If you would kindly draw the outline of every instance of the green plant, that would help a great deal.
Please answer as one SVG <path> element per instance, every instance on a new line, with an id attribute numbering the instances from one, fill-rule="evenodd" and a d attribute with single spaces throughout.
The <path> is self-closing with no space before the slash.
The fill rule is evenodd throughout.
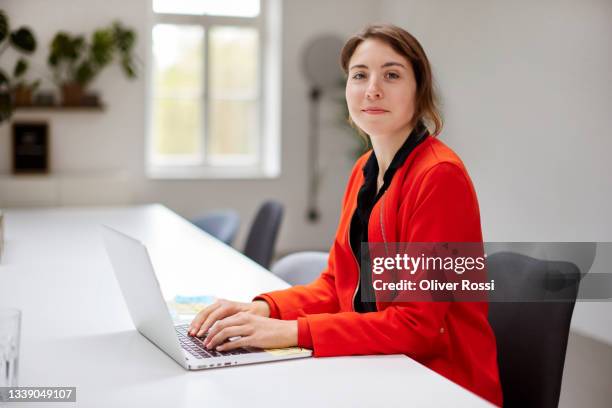
<path id="1" fill-rule="evenodd" d="M 0 68 L 0 122 L 8 119 L 12 115 L 13 107 L 10 95 L 11 90 L 18 88 L 34 90 L 38 85 L 40 81 L 35 81 L 31 83 L 26 83 L 25 76 L 29 66 L 27 59 L 20 55 L 12 71 L 13 77 L 12 79 L 7 72 Z M 10 47 L 14 48 L 17 52 L 24 54 L 31 54 L 36 50 L 37 44 L 36 40 L 31 30 L 23 26 L 11 32 L 10 25 L 9 19 L 3 10 L 0 10 L 0 57 Z"/>
<path id="2" fill-rule="evenodd" d="M 20 88 L 24 88 L 29 89 L 32 91 L 36 90 L 40 84 L 40 79 L 38 79 L 28 83 L 25 79 L 25 75 L 28 70 L 29 66 L 28 61 L 22 58 L 20 58 L 17 62 L 14 68 L 13 73 L 13 82 L 12 89 Z"/>
<path id="3" fill-rule="evenodd" d="M 136 38 L 134 31 L 124 27 L 120 22 L 114 22 L 111 26 L 94 31 L 88 43 L 82 35 L 74 36 L 65 32 L 58 32 L 52 40 L 50 53 L 48 57 L 48 63 L 52 70 L 55 82 L 59 85 L 76 84 L 85 87 L 107 66 L 117 57 L 120 65 L 126 76 L 131 79 L 137 76 L 134 57 L 132 53 Z"/>

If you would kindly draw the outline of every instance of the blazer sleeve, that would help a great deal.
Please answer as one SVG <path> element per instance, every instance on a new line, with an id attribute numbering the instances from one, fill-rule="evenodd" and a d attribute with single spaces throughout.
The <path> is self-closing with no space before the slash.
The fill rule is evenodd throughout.
<path id="1" fill-rule="evenodd" d="M 315 356 L 327 356 L 373 354 L 405 354 L 420 361 L 438 353 L 444 342 L 439 341 L 449 307 L 449 302 L 405 302 L 392 305 L 381 311 L 362 314 L 354 312 L 311 315 L 298 318 L 298 331 L 308 329 Z M 468 241 L 481 240 L 481 233 L 478 206 L 473 188 L 464 169 L 453 163 L 439 163 L 426 172 L 416 193 L 415 199 L 400 206 L 400 217 L 403 221 L 401 235 L 402 242 L 419 242 Z M 309 341 L 302 340 L 305 345 Z"/>
<path id="2" fill-rule="evenodd" d="M 328 259 L 328 264 L 326 268 L 316 280 L 307 285 L 300 285 L 286 289 L 262 294 L 254 298 L 254 300 L 263 300 L 267 302 L 270 307 L 270 317 L 285 320 L 294 320 L 301 316 L 308 314 L 326 313 L 324 312 L 334 313 L 339 310 L 339 304 L 335 286 L 335 274 L 334 249 L 333 246 Z"/>
<path id="3" fill-rule="evenodd" d="M 330 313 L 337 313 L 340 309 L 335 283 L 337 265 L 335 253 L 338 242 L 338 235 L 340 231 L 340 222 L 335 238 L 329 253 L 327 266 L 316 280 L 307 285 L 299 285 L 283 290 L 271 292 L 257 296 L 253 300 L 265 300 L 270 307 L 270 317 L 286 320 L 294 320 L 301 316 L 309 314 Z M 346 210 L 351 187 L 362 168 L 365 154 L 354 165 L 342 200 L 342 211 Z M 307 329 L 302 321 L 302 329 L 300 333 L 306 340 L 306 345 L 310 345 L 309 336 L 303 332 Z"/>

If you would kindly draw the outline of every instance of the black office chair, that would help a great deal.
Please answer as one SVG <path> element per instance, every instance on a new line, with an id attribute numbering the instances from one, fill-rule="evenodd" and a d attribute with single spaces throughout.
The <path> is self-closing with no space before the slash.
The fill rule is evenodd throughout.
<path id="1" fill-rule="evenodd" d="M 504 407 L 558 407 L 570 323 L 580 280 L 580 271 L 574 263 L 566 262 L 544 261 L 511 252 L 500 252 L 490 255 L 487 259 L 489 279 L 495 280 L 497 302 L 489 302 L 489 320 L 496 336 L 500 377 L 504 399 Z M 502 302 L 503 299 L 521 300 L 518 302 Z"/>
<path id="2" fill-rule="evenodd" d="M 234 240 L 240 224 L 240 218 L 238 213 L 233 210 L 220 210 L 210 212 L 199 217 L 194 218 L 191 222 L 203 230 L 226 244 L 231 246 Z"/>
<path id="3" fill-rule="evenodd" d="M 255 217 L 248 235 L 244 251 L 244 254 L 267 269 L 269 268 L 274 251 L 276 241 L 284 213 L 283 205 L 275 201 L 266 201 L 259 209 Z"/>

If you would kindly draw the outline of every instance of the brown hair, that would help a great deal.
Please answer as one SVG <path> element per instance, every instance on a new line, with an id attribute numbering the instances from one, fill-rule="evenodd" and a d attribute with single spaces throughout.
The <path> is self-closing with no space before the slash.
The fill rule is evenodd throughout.
<path id="1" fill-rule="evenodd" d="M 358 46 L 367 39 L 372 38 L 383 41 L 393 48 L 395 52 L 405 57 L 411 63 L 416 82 L 415 110 L 413 120 L 413 124 L 420 120 L 424 122 L 433 136 L 439 135 L 443 126 L 443 121 L 438 106 L 438 99 L 434 88 L 432 72 L 428 59 L 422 47 L 416 38 L 402 28 L 389 24 L 367 25 L 360 33 L 348 39 L 341 52 L 340 61 L 343 71 L 348 75 L 348 66 L 350 59 Z M 349 116 L 349 123 L 356 127 L 352 121 Z M 361 134 L 366 134 L 357 127 Z"/>

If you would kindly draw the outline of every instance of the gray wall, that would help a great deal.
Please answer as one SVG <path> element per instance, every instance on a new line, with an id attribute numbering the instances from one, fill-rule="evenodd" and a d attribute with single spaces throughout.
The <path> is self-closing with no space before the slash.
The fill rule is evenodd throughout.
<path id="1" fill-rule="evenodd" d="M 237 246 L 242 246 L 247 228 L 259 203 L 266 198 L 278 199 L 286 205 L 286 216 L 279 239 L 278 249 L 281 253 L 301 249 L 329 249 L 337 223 L 343 191 L 353 161 L 349 153 L 359 143 L 338 125 L 341 103 L 331 98 L 323 102 L 320 154 L 324 174 L 321 187 L 321 219 L 316 225 L 305 222 L 308 121 L 308 88 L 301 71 L 300 60 L 302 51 L 309 39 L 322 33 L 335 33 L 344 38 L 370 20 L 378 9 L 371 2 L 344 0 L 331 2 L 320 0 L 305 2 L 289 0 L 282 2 L 282 140 L 281 175 L 278 179 L 260 180 L 228 180 L 154 181 L 146 179 L 144 172 L 146 93 L 145 75 L 129 83 L 116 66 L 102 73 L 91 87 L 101 91 L 108 108 L 104 113 L 18 113 L 17 118 L 41 118 L 50 120 L 52 131 L 52 165 L 55 176 L 52 181 L 36 179 L 16 180 L 5 175 L 10 172 L 9 143 L 10 128 L 7 124 L 0 125 L 0 205 L 51 205 L 59 201 L 71 204 L 84 204 L 138 202 L 161 202 L 188 218 L 213 208 L 230 207 L 238 209 L 243 217 L 243 227 L 237 240 Z M 47 44 L 59 29 L 75 32 L 88 32 L 117 18 L 136 29 L 139 37 L 137 52 L 150 67 L 146 59 L 151 45 L 150 32 L 151 9 L 150 0 L 110 0 L 102 2 L 94 0 L 2 0 L 2 6 L 16 25 L 26 23 L 34 28 L 41 46 L 33 58 L 41 73 L 46 71 Z M 42 88 L 52 88 L 48 80 Z"/>
<path id="2" fill-rule="evenodd" d="M 612 3 L 608 0 L 549 0 L 508 2 L 483 0 L 436 0 L 426 1 L 384 0 L 381 7 L 383 20 L 395 23 L 411 31 L 422 43 L 432 61 L 444 104 L 445 129 L 441 137 L 458 152 L 468 167 L 479 197 L 485 241 L 612 241 L 612 162 L 609 157 L 612 146 L 612 23 Z M 612 305 L 608 303 L 578 303 L 571 327 L 612 344 Z"/>
<path id="3" fill-rule="evenodd" d="M 306 208 L 307 87 L 300 70 L 299 55 L 308 40 L 324 31 L 346 36 L 370 21 L 390 21 L 406 27 L 420 39 L 431 59 L 443 98 L 446 126 L 441 138 L 460 154 L 471 173 L 480 201 L 486 241 L 612 241 L 612 199 L 611 162 L 612 60 L 609 43 L 612 33 L 612 4 L 609 0 L 514 2 L 481 0 L 416 2 L 403 0 L 365 1 L 284 0 L 283 4 L 282 109 L 282 174 L 277 180 L 249 180 L 151 181 L 144 177 L 144 150 L 146 91 L 144 76 L 128 83 L 116 67 L 104 72 L 92 87 L 102 90 L 108 109 L 102 114 L 81 113 L 19 114 L 23 118 L 49 118 L 52 126 L 52 163 L 56 176 L 65 177 L 58 185 L 39 180 L 29 182 L 0 175 L 0 186 L 9 186 L 32 204 L 49 204 L 59 199 L 73 204 L 160 202 L 188 217 L 214 207 L 237 207 L 247 225 L 261 199 L 276 198 L 287 204 L 287 213 L 279 241 L 279 252 L 301 249 L 328 249 L 336 226 L 342 192 L 351 164 L 348 152 L 355 142 L 337 126 L 339 103 L 331 101 L 324 102 L 321 151 L 324 170 L 321 197 L 322 220 L 314 226 L 303 221 Z M 150 46 L 150 5 L 148 0 L 119 1 L 69 0 L 2 0 L 2 6 L 16 23 L 32 24 L 43 47 L 57 30 L 84 31 L 118 18 L 139 31 L 138 54 L 145 57 Z M 612 311 L 609 304 L 578 304 L 573 323 L 574 329 L 612 343 Z M 0 125 L 0 174 L 9 173 L 9 126 Z M 6 189 L 0 188 L 0 203 L 17 203 L 20 197 L 8 197 Z M 45 71 L 45 50 L 34 56 L 41 71 Z M 244 241 L 244 227 L 237 244 Z"/>

